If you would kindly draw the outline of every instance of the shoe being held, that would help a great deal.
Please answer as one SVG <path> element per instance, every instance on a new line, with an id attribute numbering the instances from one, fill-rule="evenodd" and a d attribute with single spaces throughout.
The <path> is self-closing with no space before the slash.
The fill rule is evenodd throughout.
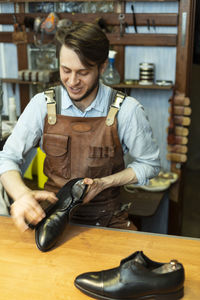
<path id="1" fill-rule="evenodd" d="M 144 255 L 142 251 L 137 251 L 128 257 L 122 260 L 119 267 L 111 269 L 95 272 L 84 273 L 76 277 L 74 284 L 81 291 L 87 295 L 96 299 L 113 300 L 136 300 L 134 299 L 143 300 L 141 299 L 172 300 L 183 298 L 184 270 L 183 265 L 175 260 L 172 260 L 168 263 L 162 263 L 150 260 L 147 256 Z"/>
<path id="2" fill-rule="evenodd" d="M 44 252 L 50 250 L 56 243 L 62 234 L 65 228 L 75 211 L 82 203 L 87 187 L 83 182 L 83 178 L 77 178 L 73 179 L 63 186 L 57 194 L 58 200 L 55 204 L 50 207 L 46 213 L 46 217 L 36 226 L 35 233 L 35 238 L 36 244 L 39 249 Z"/>

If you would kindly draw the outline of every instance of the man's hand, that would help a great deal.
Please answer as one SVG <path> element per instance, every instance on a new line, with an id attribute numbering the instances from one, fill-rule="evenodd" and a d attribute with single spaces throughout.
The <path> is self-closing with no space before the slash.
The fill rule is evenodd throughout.
<path id="1" fill-rule="evenodd" d="M 84 178 L 84 183 L 88 185 L 88 187 L 86 195 L 83 200 L 84 205 L 85 204 L 89 202 L 98 194 L 107 188 L 117 186 L 121 186 L 125 184 L 134 183 L 138 182 L 137 181 L 136 175 L 132 168 L 128 168 L 119 172 L 105 177 L 92 179 L 90 178 Z"/>
<path id="2" fill-rule="evenodd" d="M 51 202 L 51 203 L 55 203 L 58 200 L 54 193 L 46 191 L 33 191 L 29 190 L 24 193 L 20 196 L 18 198 L 11 206 L 11 215 L 15 224 L 21 232 L 23 232 L 29 228 L 27 224 L 31 224 L 35 225 L 39 222 L 45 217 L 45 213 L 39 204 L 38 201 L 42 201 L 47 200 Z"/>
<path id="3" fill-rule="evenodd" d="M 92 178 L 84 178 L 84 183 L 88 185 L 87 192 L 86 190 L 86 194 L 83 200 L 83 204 L 85 204 L 89 202 L 98 194 L 102 191 L 104 190 L 104 185 L 102 179 L 100 178 L 90 179 Z"/>

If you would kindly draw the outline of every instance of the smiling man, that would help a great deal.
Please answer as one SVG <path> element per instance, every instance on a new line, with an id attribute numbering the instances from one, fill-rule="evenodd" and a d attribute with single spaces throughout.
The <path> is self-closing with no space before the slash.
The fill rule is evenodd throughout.
<path id="1" fill-rule="evenodd" d="M 85 66 L 82 64 L 78 56 L 75 51 L 70 48 L 63 45 L 60 51 L 60 79 L 63 86 L 66 90 L 70 98 L 77 107 L 84 111 L 92 102 L 96 96 L 99 84 L 99 77 L 104 65 L 100 66 L 100 71 L 97 65 Z"/>
<path id="2" fill-rule="evenodd" d="M 0 154 L 0 173 L 3 186 L 13 201 L 10 211 L 16 225 L 22 232 L 28 228 L 26 222 L 36 224 L 44 218 L 45 214 L 39 203 L 41 200 L 57 201 L 55 194 L 65 184 L 74 178 L 82 177 L 88 186 L 88 190 L 83 203 L 72 217 L 72 221 L 81 224 L 85 224 L 126 229 L 135 229 L 134 225 L 129 220 L 127 212 L 119 201 L 120 186 L 130 183 L 146 184 L 148 179 L 157 175 L 160 167 L 158 148 L 152 136 L 152 131 L 143 108 L 136 99 L 124 95 L 101 83 L 99 79 L 105 68 L 109 49 L 109 42 L 106 36 L 97 25 L 80 23 L 73 26 L 61 35 L 59 49 L 60 77 L 61 85 L 49 91 L 35 95 L 31 100 L 20 117 L 12 134 L 9 138 Z M 44 166 L 44 172 L 48 177 L 44 191 L 33 191 L 24 184 L 21 174 L 21 167 L 27 153 L 39 143 L 46 155 Z M 124 163 L 124 156 L 128 152 L 133 159 L 126 167 Z M 54 90 L 56 97 L 56 111 L 54 103 Z M 49 101 L 48 93 L 53 93 Z"/>

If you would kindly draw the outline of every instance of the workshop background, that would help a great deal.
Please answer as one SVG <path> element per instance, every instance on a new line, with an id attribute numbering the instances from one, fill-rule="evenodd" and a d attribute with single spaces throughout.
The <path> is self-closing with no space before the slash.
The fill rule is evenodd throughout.
<path id="1" fill-rule="evenodd" d="M 189 128 L 187 162 L 182 165 L 181 201 L 182 207 L 180 235 L 200 237 L 200 193 L 198 187 L 198 183 L 200 178 L 199 125 L 199 98 L 200 94 L 199 75 L 200 71 L 199 34 L 200 29 L 199 22 L 200 5 L 197 1 L 193 1 L 195 8 L 194 22 L 195 24 L 192 48 L 194 47 L 192 64 L 190 70 L 189 92 L 190 104 L 192 110 L 191 121 Z M 153 64 L 155 68 L 154 71 L 154 81 L 160 81 L 171 82 L 172 85 L 176 83 L 176 70 L 177 46 L 160 46 L 128 45 L 125 47 L 124 68 L 124 82 L 129 80 L 138 81 L 140 64 L 144 62 Z M 125 90 L 143 104 L 153 130 L 153 134 L 160 149 L 161 167 L 163 172 L 170 172 L 171 168 L 171 161 L 167 159 L 168 147 L 168 134 L 170 101 L 169 100 L 173 95 L 173 89 L 158 89 L 134 88 L 126 87 Z M 112 12 L 112 3 L 105 5 L 104 3 L 97 8 L 97 5 L 82 3 L 77 4 L 72 2 L 68 3 L 63 2 L 51 3 L 44 2 L 32 3 L 27 2 L 25 5 L 25 13 L 32 13 L 43 12 L 48 14 L 53 11 L 58 14 L 64 12 L 73 13 L 71 12 L 96 13 L 98 8 L 101 13 Z M 19 79 L 20 74 L 18 69 L 17 48 L 15 44 L 0 42 L 0 78 L 6 79 L 7 78 Z M 180 14 L 179 8 L 181 1 L 148 2 L 146 1 L 141 2 L 134 1 L 134 13 L 136 14 Z M 150 20 L 142 26 L 125 26 L 125 33 L 141 34 L 155 34 L 178 35 L 178 26 L 159 26 Z M 3 105 L 2 116 L 6 117 L 9 113 L 9 98 L 14 97 L 16 102 L 16 107 L 17 117 L 21 112 L 19 84 L 11 84 L 3 81 Z M 49 44 L 48 47 L 38 47 L 32 44 L 27 46 L 28 60 L 29 69 L 37 68 L 37 62 L 46 52 L 49 59 L 55 54 L 55 49 L 54 45 Z M 0 14 L 13 14 L 17 11 L 14 3 L 0 3 Z M 0 32 L 13 32 L 13 25 L 0 24 Z M 133 10 L 133 2 L 125 2 L 125 14 L 132 14 Z M 41 86 L 34 85 L 30 85 L 30 90 L 29 97 L 41 90 Z M 52 69 L 57 67 L 57 61 L 51 59 Z M 169 207 L 167 205 L 164 212 L 168 214 Z"/>

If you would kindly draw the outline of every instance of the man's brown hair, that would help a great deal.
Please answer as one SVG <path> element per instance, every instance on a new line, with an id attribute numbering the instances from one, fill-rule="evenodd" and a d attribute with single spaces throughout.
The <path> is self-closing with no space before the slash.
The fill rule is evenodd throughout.
<path id="1" fill-rule="evenodd" d="M 73 24 L 70 28 L 62 29 L 57 32 L 57 39 L 59 42 L 58 50 L 60 53 L 60 48 L 64 45 L 74 50 L 78 56 L 80 60 L 84 66 L 89 67 L 95 64 L 97 64 L 99 68 L 106 60 L 108 56 L 109 48 L 109 41 L 104 33 L 98 25 L 90 23 L 79 23 Z"/>

